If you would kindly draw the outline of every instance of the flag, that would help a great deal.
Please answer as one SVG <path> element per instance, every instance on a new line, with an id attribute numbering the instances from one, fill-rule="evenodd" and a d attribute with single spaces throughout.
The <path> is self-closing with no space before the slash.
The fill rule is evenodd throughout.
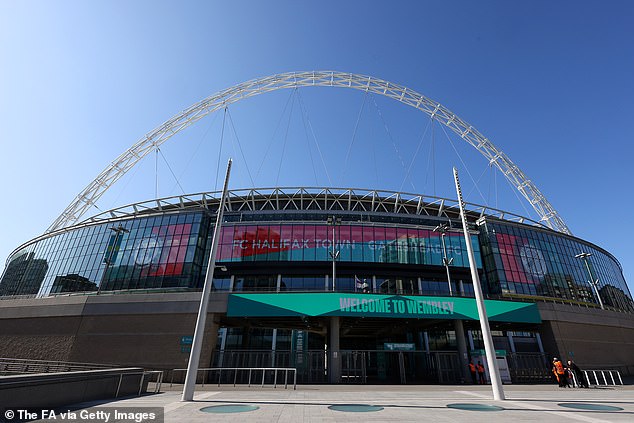
<path id="1" fill-rule="evenodd" d="M 364 288 L 364 284 L 356 275 L 354 276 L 355 280 L 355 291 L 356 293 L 357 289 L 362 289 Z M 366 285 L 367 287 L 367 284 Z"/>

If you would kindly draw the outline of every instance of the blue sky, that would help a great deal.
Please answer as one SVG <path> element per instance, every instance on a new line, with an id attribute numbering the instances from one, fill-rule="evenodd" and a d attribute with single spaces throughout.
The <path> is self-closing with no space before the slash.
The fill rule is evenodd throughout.
<path id="1" fill-rule="evenodd" d="M 323 2 L 285 1 L 106 1 L 0 1 L 0 187 L 1 209 L 0 266 L 16 246 L 42 233 L 80 191 L 115 158 L 153 128 L 204 97 L 247 80 L 277 73 L 302 70 L 334 70 L 364 74 L 401 84 L 439 102 L 479 130 L 508 155 L 544 193 L 575 234 L 608 250 L 621 262 L 630 287 L 634 278 L 634 230 L 629 222 L 632 206 L 630 168 L 633 155 L 631 125 L 634 102 L 634 3 L 627 1 L 459 1 Z M 186 191 L 195 192 L 214 189 L 217 163 L 232 155 L 236 161 L 231 186 L 237 188 L 256 186 L 330 185 L 315 147 L 322 149 L 333 186 L 390 189 L 452 197 L 451 166 L 467 162 L 473 179 L 461 169 L 467 200 L 528 214 L 500 176 L 495 177 L 474 149 L 443 133 L 440 127 L 425 133 L 427 117 L 396 102 L 351 91 L 324 88 L 272 93 L 231 106 L 227 117 L 217 112 L 163 145 L 160 156 L 149 157 L 105 195 L 99 205 L 102 210 L 155 197 L 158 166 L 158 195 L 178 195 L 172 171 Z M 317 145 L 306 136 L 302 107 L 315 129 Z"/>

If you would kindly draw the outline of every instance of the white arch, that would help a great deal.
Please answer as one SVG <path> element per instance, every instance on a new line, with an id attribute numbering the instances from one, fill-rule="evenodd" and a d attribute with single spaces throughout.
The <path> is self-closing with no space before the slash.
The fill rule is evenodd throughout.
<path id="1" fill-rule="evenodd" d="M 553 229 L 567 234 L 571 233 L 562 219 L 540 191 L 506 155 L 475 129 L 443 106 L 408 88 L 386 81 L 369 76 L 329 71 L 311 71 L 279 74 L 247 81 L 219 92 L 195 104 L 167 121 L 147 134 L 122 154 L 95 178 L 73 201 L 52 224 L 46 232 L 50 232 L 73 224 L 101 197 L 106 190 L 146 155 L 176 134 L 212 112 L 243 99 L 276 90 L 309 86 L 325 86 L 350 88 L 382 95 L 418 109 L 422 111 L 446 126 L 479 151 L 491 164 L 496 166 L 529 202 L 546 225 Z"/>

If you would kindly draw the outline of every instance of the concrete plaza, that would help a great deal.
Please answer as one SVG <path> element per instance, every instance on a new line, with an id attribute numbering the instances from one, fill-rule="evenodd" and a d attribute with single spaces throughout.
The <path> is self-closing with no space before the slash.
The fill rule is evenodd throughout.
<path id="1" fill-rule="evenodd" d="M 493 401 L 490 386 L 455 385 L 378 386 L 358 385 L 299 385 L 297 390 L 267 387 L 206 386 L 196 391 L 195 402 L 180 402 L 180 386 L 169 387 L 168 383 L 162 393 L 96 404 L 83 404 L 82 407 L 98 407 L 119 408 L 160 407 L 164 410 L 165 422 L 244 422 L 350 422 L 354 421 L 397 422 L 461 422 L 466 421 L 471 423 L 496 421 L 513 422 L 539 421 L 544 422 L 629 422 L 634 421 L 634 389 L 632 385 L 583 389 L 563 389 L 553 385 L 504 385 L 506 401 Z M 223 405 L 246 405 L 260 407 L 252 411 L 227 414 L 201 412 L 202 408 Z M 383 407 L 381 411 L 359 412 L 334 411 L 329 406 L 346 404 L 363 404 Z M 497 406 L 503 409 L 479 410 L 463 410 L 462 403 L 468 407 Z"/>

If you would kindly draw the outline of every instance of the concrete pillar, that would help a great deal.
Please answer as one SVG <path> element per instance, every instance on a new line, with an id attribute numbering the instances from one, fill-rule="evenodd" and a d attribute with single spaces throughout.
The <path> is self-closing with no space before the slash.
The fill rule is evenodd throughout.
<path id="1" fill-rule="evenodd" d="M 471 331 L 467 331 L 469 345 L 470 351 L 473 351 L 475 349 L 474 344 L 473 336 Z"/>
<path id="2" fill-rule="evenodd" d="M 543 345 L 542 343 L 540 334 L 537 332 L 535 334 L 536 336 L 536 340 L 540 351 L 543 355 L 544 351 Z"/>
<path id="3" fill-rule="evenodd" d="M 282 276 L 283 275 L 279 274 L 277 276 L 276 288 L 276 292 L 280 292 L 281 284 L 281 280 Z"/>
<path id="4" fill-rule="evenodd" d="M 419 294 L 423 295 L 422 285 L 422 281 L 420 277 L 417 278 L 418 286 L 418 290 Z"/>
<path id="5" fill-rule="evenodd" d="M 235 275 L 231 275 L 230 278 L 230 284 L 229 291 L 233 292 L 234 291 L 235 279 Z"/>
<path id="6" fill-rule="evenodd" d="M 421 350 L 425 348 L 425 346 L 423 337 L 423 333 L 424 332 L 420 331 L 418 333 L 417 331 L 418 341 L 418 345 L 421 349 Z"/>
<path id="7" fill-rule="evenodd" d="M 272 336 L 272 347 L 271 352 L 272 350 L 271 359 L 271 364 L 270 362 L 271 367 L 276 367 L 275 362 L 275 357 L 277 338 L 277 329 L 273 329 Z"/>
<path id="8" fill-rule="evenodd" d="M 329 382 L 335 384 L 339 383 L 341 376 L 341 358 L 339 349 L 340 331 L 340 316 L 330 316 L 329 339 Z"/>
<path id="9" fill-rule="evenodd" d="M 375 293 L 377 292 L 376 281 L 376 276 L 373 276 L 372 279 L 372 292 Z"/>
<path id="10" fill-rule="evenodd" d="M 217 362 L 218 366 L 219 367 L 223 367 L 224 355 L 225 348 L 226 344 L 228 328 L 225 327 L 220 329 L 221 334 L 221 338 L 220 355 Z"/>
<path id="11" fill-rule="evenodd" d="M 511 331 L 507 331 L 507 336 L 510 348 L 512 353 L 514 353 L 516 352 L 513 338 L 512 333 Z"/>
<path id="12" fill-rule="evenodd" d="M 454 320 L 454 326 L 456 337 L 458 350 L 459 360 L 460 365 L 461 369 L 460 373 L 462 376 L 463 383 L 469 380 L 470 376 L 467 368 L 468 364 L 468 355 L 465 338 L 465 333 L 463 324 L 462 320 Z"/>
<path id="13" fill-rule="evenodd" d="M 424 338 L 424 344 L 426 352 L 430 353 L 429 341 L 428 332 L 426 331 L 425 330 L 423 334 Z"/>
<path id="14" fill-rule="evenodd" d="M 218 339 L 219 325 L 214 320 L 214 314 L 209 312 L 205 324 L 205 333 L 204 337 L 205 341 L 202 347 L 200 359 L 199 364 L 200 362 L 199 368 L 206 368 L 211 367 L 213 355 L 215 351 Z"/>

